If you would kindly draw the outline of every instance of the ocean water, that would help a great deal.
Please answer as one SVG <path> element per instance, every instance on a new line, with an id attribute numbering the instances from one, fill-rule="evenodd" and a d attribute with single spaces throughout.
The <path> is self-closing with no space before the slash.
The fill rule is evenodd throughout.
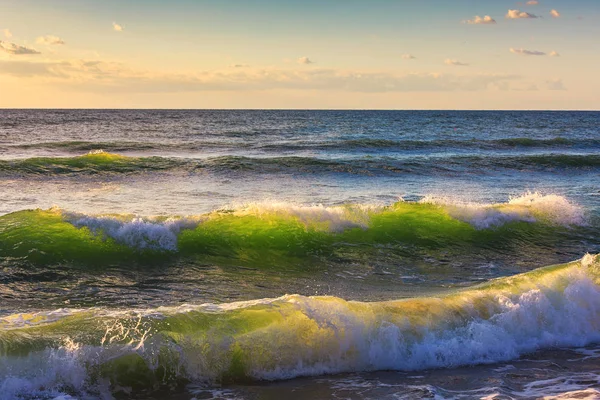
<path id="1" fill-rule="evenodd" d="M 0 399 L 446 399 L 600 399 L 600 256 L 600 175 L 600 112 L 346 111 L 0 110 Z"/>

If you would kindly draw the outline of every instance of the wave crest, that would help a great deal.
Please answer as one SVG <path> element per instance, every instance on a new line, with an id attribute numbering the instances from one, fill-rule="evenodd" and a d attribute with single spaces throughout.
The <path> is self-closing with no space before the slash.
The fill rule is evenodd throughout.
<path id="1" fill-rule="evenodd" d="M 456 201 L 450 198 L 438 197 L 427 197 L 420 201 L 423 203 L 439 205 L 447 209 L 452 217 L 470 224 L 478 229 L 487 229 L 504 225 L 513 222 L 524 222 L 533 223 L 538 221 L 563 226 L 586 226 L 587 220 L 583 209 L 562 196 L 553 194 L 545 195 L 535 192 L 515 197 L 511 197 L 507 203 L 493 204 L 480 204 Z"/>
<path id="2" fill-rule="evenodd" d="M 62 367 L 55 363 L 57 354 L 73 361 L 72 372 L 80 377 L 80 381 L 118 382 L 143 378 L 145 386 L 164 378 L 198 381 L 261 379 L 274 380 L 343 372 L 385 370 L 411 371 L 506 361 L 540 349 L 559 346 L 582 346 L 600 340 L 600 281 L 599 256 L 587 256 L 584 260 L 540 269 L 524 274 L 502 279 L 444 296 L 371 303 L 354 302 L 332 297 L 309 297 L 290 295 L 279 298 L 219 305 L 210 304 L 112 312 L 105 310 L 75 311 L 58 321 L 45 321 L 1 330 L 0 336 L 7 344 L 8 353 L 0 360 L 0 372 L 10 368 L 21 376 L 57 377 L 58 382 L 45 382 L 50 387 L 65 382 L 60 374 L 45 373 Z M 64 346 L 64 336 L 69 337 L 71 345 Z M 70 388 L 75 392 L 83 390 L 83 385 Z M 106 379 L 98 379 L 98 374 L 104 374 Z M 0 382 L 5 387 L 9 377 Z M 37 351 L 43 343 L 45 351 Z"/>

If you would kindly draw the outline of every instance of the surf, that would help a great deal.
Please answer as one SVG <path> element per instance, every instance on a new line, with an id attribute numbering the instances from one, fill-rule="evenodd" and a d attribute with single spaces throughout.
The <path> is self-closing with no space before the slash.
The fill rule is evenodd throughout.
<path id="1" fill-rule="evenodd" d="M 348 204 L 336 206 L 306 205 L 278 202 L 267 202 L 233 205 L 206 214 L 187 216 L 166 216 L 146 217 L 126 214 L 90 215 L 53 208 L 48 210 L 26 210 L 0 216 L 0 256 L 18 258 L 39 263 L 73 261 L 97 264 L 117 261 L 128 262 L 134 259 L 148 260 L 154 257 L 181 257 L 198 255 L 242 259 L 250 257 L 260 260 L 261 256 L 278 255 L 280 261 L 286 257 L 328 256 L 340 247 L 356 246 L 371 247 L 389 244 L 429 249 L 506 246 L 510 243 L 533 242 L 551 243 L 562 237 L 577 237 L 582 229 L 597 229 L 583 209 L 561 196 L 529 193 L 498 204 L 483 204 L 460 202 L 445 198 L 427 197 L 418 202 L 400 201 L 390 205 L 362 204 Z"/>
<path id="2" fill-rule="evenodd" d="M 386 370 L 409 371 L 495 363 L 514 359 L 540 349 L 583 346 L 600 341 L 600 256 L 587 255 L 571 263 L 541 268 L 527 273 L 500 279 L 443 295 L 369 303 L 349 301 L 334 297 L 308 297 L 296 295 L 234 303 L 187 305 L 149 309 L 114 310 L 99 308 L 45 311 L 7 315 L 0 318 L 0 375 L 3 391 L 17 397 L 23 392 L 30 396 L 51 391 L 80 395 L 174 385 L 184 382 L 242 382 L 258 380 L 276 380 L 336 373 Z"/>

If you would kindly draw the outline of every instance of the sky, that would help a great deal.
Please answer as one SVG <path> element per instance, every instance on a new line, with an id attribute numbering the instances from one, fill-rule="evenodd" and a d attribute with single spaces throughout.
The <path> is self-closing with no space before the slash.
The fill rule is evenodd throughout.
<path id="1" fill-rule="evenodd" d="M 374 0 L 0 0 L 0 108 L 169 108 L 398 109 L 561 109 L 600 110 L 600 0 Z"/>

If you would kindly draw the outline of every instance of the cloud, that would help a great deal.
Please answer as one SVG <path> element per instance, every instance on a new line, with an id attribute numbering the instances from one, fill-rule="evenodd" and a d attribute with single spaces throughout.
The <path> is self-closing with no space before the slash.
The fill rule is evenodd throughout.
<path id="1" fill-rule="evenodd" d="M 554 57 L 560 57 L 560 54 L 559 53 L 555 51 L 551 51 L 549 54 L 549 56 Z"/>
<path id="2" fill-rule="evenodd" d="M 0 60 L 0 74 L 4 74 L 21 78 L 31 78 L 36 77 L 68 79 L 69 75 L 65 73 L 61 72 L 61 67 L 60 63 L 29 62 L 27 61 L 4 61 Z"/>
<path id="3" fill-rule="evenodd" d="M 443 62 L 447 65 L 456 66 L 467 66 L 470 64 L 466 63 L 463 63 L 453 59 L 447 59 Z"/>
<path id="4" fill-rule="evenodd" d="M 531 6 L 535 5 L 539 5 L 539 1 L 537 0 L 528 0 L 526 4 Z"/>
<path id="5" fill-rule="evenodd" d="M 297 63 L 302 64 L 308 65 L 309 64 L 313 64 L 314 62 L 309 59 L 309 58 L 305 56 L 306 57 L 301 57 L 297 59 Z"/>
<path id="6" fill-rule="evenodd" d="M 510 52 L 516 54 L 530 56 L 544 56 L 547 54 L 544 52 L 532 50 L 528 50 L 520 48 L 521 49 L 510 48 Z"/>
<path id="7" fill-rule="evenodd" d="M 555 18 L 559 18 L 561 15 L 556 9 L 552 9 L 550 12 L 550 15 Z"/>
<path id="8" fill-rule="evenodd" d="M 34 49 L 29 48 L 12 43 L 0 41 L 0 50 L 10 54 L 17 55 L 25 55 L 42 54 Z"/>
<path id="9" fill-rule="evenodd" d="M 416 57 L 414 55 L 410 54 L 404 54 L 400 57 L 402 57 L 402 59 L 409 60 L 416 59 Z"/>
<path id="10" fill-rule="evenodd" d="M 499 74 L 482 74 L 462 75 L 431 73 L 409 73 L 350 71 L 327 69 L 232 69 L 201 71 L 194 74 L 156 73 L 131 69 L 122 64 L 85 60 L 74 60 L 58 62 L 33 62 L 0 60 L 0 73 L 59 87 L 64 90 L 85 91 L 96 93 L 167 93 L 217 91 L 315 90 L 320 91 L 335 91 L 369 93 L 472 91 L 492 90 L 494 85 L 504 87 L 521 77 L 513 75 Z"/>
<path id="11" fill-rule="evenodd" d="M 523 12 L 518 10 L 508 10 L 506 17 L 508 19 L 532 19 L 539 18 L 539 17 L 533 14 L 527 12 Z"/>
<path id="12" fill-rule="evenodd" d="M 464 23 L 471 24 L 496 24 L 496 22 L 491 16 L 487 15 L 483 17 L 477 16 L 475 16 L 472 20 L 468 20 L 462 22 Z"/>
<path id="13" fill-rule="evenodd" d="M 555 80 L 550 80 L 546 81 L 547 89 L 550 90 L 556 90 L 561 91 L 566 90 L 566 89 L 561 79 L 553 79 Z"/>
<path id="14" fill-rule="evenodd" d="M 2 30 L 3 33 L 6 38 L 11 38 L 13 35 L 11 31 L 7 28 Z"/>
<path id="15" fill-rule="evenodd" d="M 250 66 L 247 64 L 230 64 L 229 67 L 232 68 L 247 68 Z"/>
<path id="16" fill-rule="evenodd" d="M 114 31 L 121 32 L 123 31 L 123 29 L 122 25 L 119 24 L 115 22 L 112 23 L 113 29 Z"/>
<path id="17" fill-rule="evenodd" d="M 49 45 L 64 45 L 65 43 L 62 39 L 56 36 L 52 35 L 47 35 L 42 37 L 38 37 L 36 41 L 38 44 Z"/>

